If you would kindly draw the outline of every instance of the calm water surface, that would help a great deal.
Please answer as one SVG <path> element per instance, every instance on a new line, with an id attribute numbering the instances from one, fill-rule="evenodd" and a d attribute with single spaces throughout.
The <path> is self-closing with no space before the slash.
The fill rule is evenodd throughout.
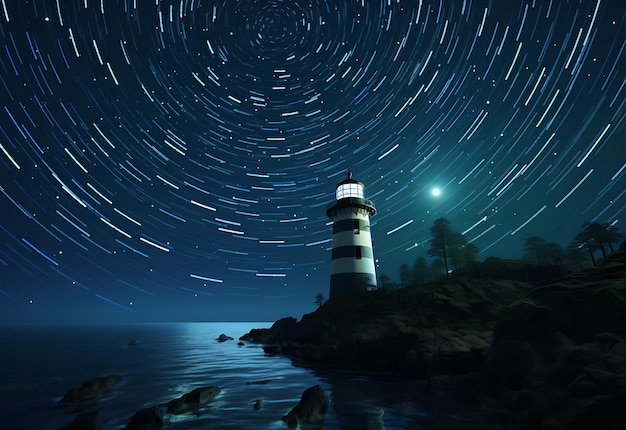
<path id="1" fill-rule="evenodd" d="M 384 375 L 358 374 L 298 366 L 286 357 L 266 355 L 260 347 L 253 345 L 238 346 L 236 339 L 254 327 L 267 327 L 271 323 L 165 323 L 159 324 L 107 325 L 74 326 L 0 325 L 0 429 L 56 429 L 70 424 L 77 413 L 65 413 L 55 405 L 68 390 L 94 377 L 115 374 L 123 375 L 122 384 L 109 396 L 101 400 L 97 406 L 105 415 L 110 429 L 123 429 L 131 416 L 141 408 L 163 404 L 200 386 L 218 385 L 223 391 L 211 405 L 195 414 L 171 415 L 164 412 L 165 429 L 287 429 L 280 418 L 296 405 L 303 391 L 312 385 L 320 384 L 329 396 L 330 406 L 322 429 L 425 429 L 498 428 L 479 409 L 457 396 L 429 392 L 423 383 Z M 222 332 L 236 340 L 219 343 L 215 340 Z M 262 408 L 255 412 L 252 407 L 256 399 L 262 399 Z M 248 382 L 271 379 L 271 383 L 256 385 Z M 137 340 L 137 346 L 127 346 L 130 340 Z"/>

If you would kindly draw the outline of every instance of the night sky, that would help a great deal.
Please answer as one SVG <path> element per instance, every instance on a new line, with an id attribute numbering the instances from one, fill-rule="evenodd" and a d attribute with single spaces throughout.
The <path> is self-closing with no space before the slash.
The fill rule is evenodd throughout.
<path id="1" fill-rule="evenodd" d="M 57 0 L 0 0 L 0 321 L 74 321 L 268 320 L 313 311 L 316 292 L 328 295 L 331 229 L 324 207 L 334 199 L 335 186 L 350 169 L 378 210 L 371 220 L 377 271 L 397 279 L 399 266 L 426 255 L 433 220 L 443 216 L 481 250 L 480 257 L 521 258 L 526 237 L 538 236 L 566 247 L 587 220 L 621 226 L 626 213 L 626 26 L 623 0 L 542 1 L 400 0 L 371 1 Z"/>

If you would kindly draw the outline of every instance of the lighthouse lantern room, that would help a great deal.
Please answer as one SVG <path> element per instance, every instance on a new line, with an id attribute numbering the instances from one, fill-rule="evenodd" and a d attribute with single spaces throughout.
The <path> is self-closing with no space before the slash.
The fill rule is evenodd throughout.
<path id="1" fill-rule="evenodd" d="M 362 183 L 353 179 L 350 171 L 348 177 L 336 185 L 335 200 L 327 206 L 327 214 L 333 221 L 331 272 L 329 297 L 331 298 L 341 295 L 375 289 L 377 285 L 369 218 L 377 212 L 373 202 L 364 198 L 363 187 Z"/>

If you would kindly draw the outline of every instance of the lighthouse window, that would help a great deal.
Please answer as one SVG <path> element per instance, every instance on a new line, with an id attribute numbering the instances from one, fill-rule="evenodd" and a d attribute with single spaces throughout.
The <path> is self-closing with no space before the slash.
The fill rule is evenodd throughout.
<path id="1" fill-rule="evenodd" d="M 361 248 L 360 246 L 356 246 L 355 249 L 356 259 L 361 259 L 362 257 Z"/>
<path id="2" fill-rule="evenodd" d="M 355 234 L 359 234 L 360 232 L 359 220 L 358 219 L 354 219 L 356 220 L 353 220 L 353 233 Z"/>
<path id="3" fill-rule="evenodd" d="M 343 184 L 336 188 L 336 200 L 353 197 L 359 198 L 363 198 L 363 189 L 361 183 L 346 183 L 348 184 Z"/>

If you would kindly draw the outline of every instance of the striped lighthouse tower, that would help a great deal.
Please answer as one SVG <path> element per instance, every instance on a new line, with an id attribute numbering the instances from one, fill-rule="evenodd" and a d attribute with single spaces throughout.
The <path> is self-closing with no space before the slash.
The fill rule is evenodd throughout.
<path id="1" fill-rule="evenodd" d="M 327 214 L 333 221 L 332 250 L 330 289 L 329 297 L 331 298 L 350 293 L 365 291 L 376 288 L 377 283 L 370 230 L 370 223 L 369 218 L 377 211 L 372 201 L 364 199 L 363 184 L 353 179 L 350 171 L 348 177 L 337 184 L 336 189 L 335 200 L 327 206 Z"/>

